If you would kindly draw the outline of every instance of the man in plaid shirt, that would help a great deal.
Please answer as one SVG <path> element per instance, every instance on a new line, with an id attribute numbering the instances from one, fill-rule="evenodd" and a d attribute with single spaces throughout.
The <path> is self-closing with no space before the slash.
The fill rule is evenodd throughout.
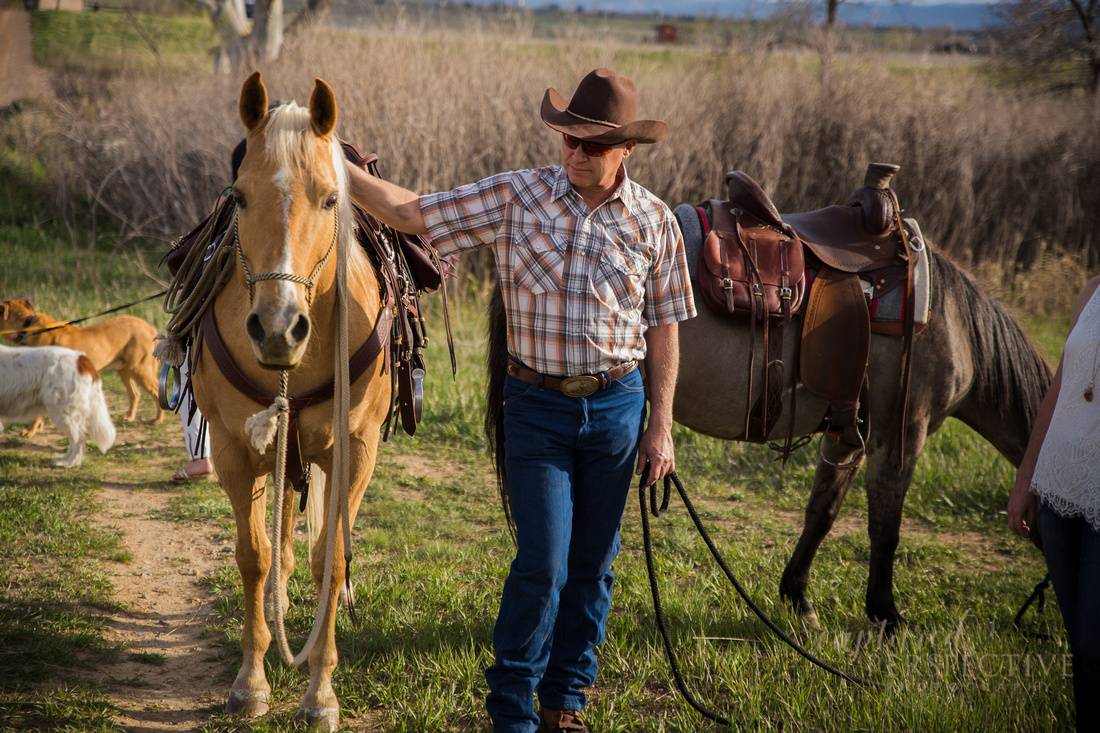
<path id="1" fill-rule="evenodd" d="M 655 143 L 668 133 L 664 121 L 636 120 L 637 94 L 633 82 L 607 69 L 595 69 L 583 79 L 569 102 L 549 88 L 540 111 L 545 123 L 562 134 L 562 166 L 504 173 L 446 192 L 420 196 L 350 166 L 352 198 L 382 221 L 408 233 L 428 234 L 441 255 L 492 245 L 507 313 L 509 362 L 504 392 L 505 469 L 518 549 L 504 588 L 493 639 L 495 663 L 485 672 L 490 691 L 485 702 L 496 732 L 532 733 L 541 719 L 546 731 L 583 731 L 584 688 L 595 683 L 597 664 L 594 649 L 603 639 L 611 602 L 612 562 L 619 549 L 619 529 L 632 475 L 649 466 L 649 481 L 657 481 L 673 471 L 672 406 L 678 363 L 678 322 L 695 316 L 682 239 L 670 208 L 627 176 L 624 161 L 639 143 Z M 637 365 L 644 358 L 652 413 L 646 426 L 645 393 Z"/>

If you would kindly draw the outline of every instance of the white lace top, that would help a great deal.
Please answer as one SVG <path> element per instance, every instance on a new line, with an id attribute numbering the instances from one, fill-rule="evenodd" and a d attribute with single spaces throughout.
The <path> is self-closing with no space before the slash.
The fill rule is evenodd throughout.
<path id="1" fill-rule="evenodd" d="M 1050 425 L 1039 454 L 1030 489 L 1062 517 L 1082 517 L 1095 531 L 1100 531 L 1100 373 L 1100 348 L 1100 287 L 1083 310 L 1074 328 L 1069 335 L 1064 348 L 1061 387 Z M 1090 381 L 1094 381 L 1092 401 L 1086 401 L 1084 394 Z"/>

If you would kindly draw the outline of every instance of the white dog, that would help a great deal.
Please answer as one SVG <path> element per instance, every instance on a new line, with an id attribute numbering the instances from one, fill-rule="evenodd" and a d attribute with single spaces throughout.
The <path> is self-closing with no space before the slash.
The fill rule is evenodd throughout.
<path id="1" fill-rule="evenodd" d="M 54 465 L 68 467 L 79 465 L 83 460 L 86 443 L 90 438 L 104 454 L 114 443 L 116 432 L 108 412 L 99 375 L 88 358 L 82 353 L 67 348 L 52 346 L 28 347 L 10 347 L 0 345 L 0 432 L 4 421 L 30 421 L 47 414 L 69 441 L 68 454 L 54 455 Z"/>

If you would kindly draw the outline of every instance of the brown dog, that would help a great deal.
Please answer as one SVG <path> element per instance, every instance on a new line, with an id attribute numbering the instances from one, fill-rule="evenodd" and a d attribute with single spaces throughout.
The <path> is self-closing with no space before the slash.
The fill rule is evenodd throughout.
<path id="1" fill-rule="evenodd" d="M 97 371 L 117 370 L 129 397 L 130 407 L 126 420 L 131 421 L 136 418 L 140 395 L 139 386 L 151 394 L 157 411 L 153 422 L 159 423 L 163 418 L 163 411 L 159 404 L 156 361 L 152 354 L 156 329 L 145 320 L 132 316 L 119 316 L 88 327 L 65 325 L 45 314 L 36 312 L 30 300 L 25 299 L 0 300 L 0 330 L 9 342 L 31 346 L 57 345 L 85 353 Z M 40 417 L 26 432 L 33 436 L 43 425 Z M 61 326 L 52 330 L 40 331 L 54 326 Z"/>

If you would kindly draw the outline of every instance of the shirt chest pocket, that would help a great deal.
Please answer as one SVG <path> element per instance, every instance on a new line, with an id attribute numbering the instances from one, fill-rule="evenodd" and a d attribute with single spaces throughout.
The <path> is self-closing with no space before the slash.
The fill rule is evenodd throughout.
<path id="1" fill-rule="evenodd" d="M 514 280 L 519 287 L 536 294 L 561 290 L 565 264 L 567 243 L 565 237 L 534 230 L 520 232 L 516 238 Z"/>
<path id="2" fill-rule="evenodd" d="M 620 310 L 635 310 L 641 308 L 644 298 L 644 283 L 646 275 L 646 263 L 644 257 L 628 250 L 608 249 L 600 259 L 593 284 L 597 293 L 603 302 Z"/>

